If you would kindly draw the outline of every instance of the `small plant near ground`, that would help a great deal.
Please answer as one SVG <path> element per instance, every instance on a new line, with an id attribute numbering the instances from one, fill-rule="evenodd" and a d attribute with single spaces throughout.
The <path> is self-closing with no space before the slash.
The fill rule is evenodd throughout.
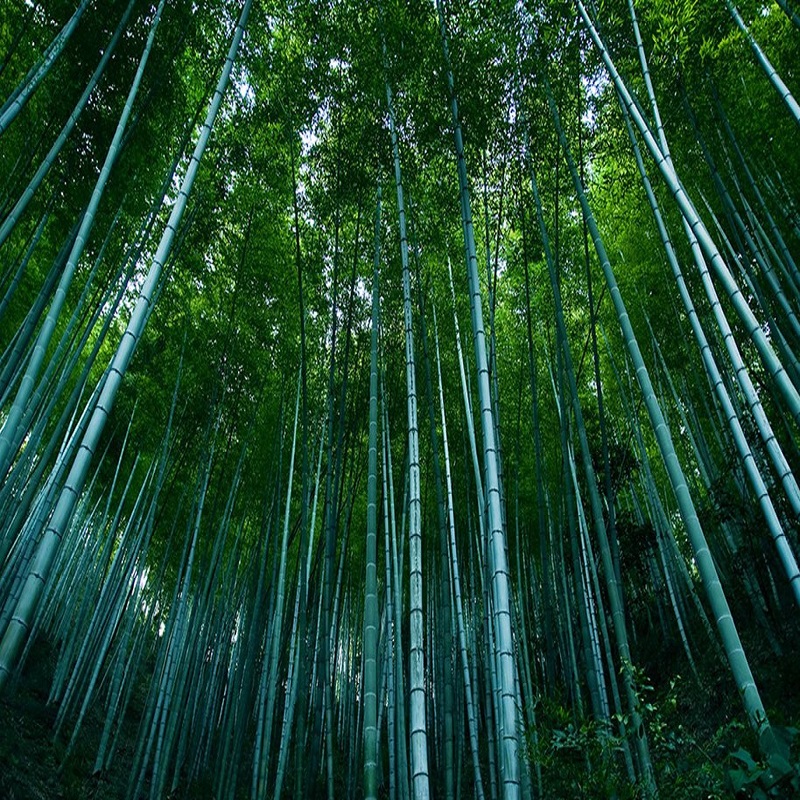
<path id="1" fill-rule="evenodd" d="M 730 753 L 725 778 L 726 785 L 736 798 L 753 798 L 753 800 L 769 800 L 769 798 L 786 798 L 800 796 L 800 757 L 797 751 L 799 729 L 789 727 L 771 726 L 777 742 L 777 751 L 766 757 L 755 756 L 746 749 L 740 748 Z"/>
<path id="2" fill-rule="evenodd" d="M 673 679 L 666 690 L 658 693 L 645 679 L 642 672 L 634 671 L 634 684 L 646 732 L 660 798 L 664 800 L 777 800 L 800 797 L 800 732 L 797 728 L 772 725 L 777 743 L 775 752 L 768 756 L 759 755 L 759 748 L 749 727 L 738 719 L 725 720 L 702 736 L 693 725 L 683 701 L 686 691 L 680 675 Z M 570 709 L 554 701 L 541 701 L 538 707 L 539 738 L 528 737 L 528 752 L 531 762 L 539 765 L 546 795 L 553 798 L 588 797 L 638 798 L 642 796 L 641 785 L 630 781 L 625 764 L 624 741 L 620 731 L 631 729 L 629 714 L 615 714 L 610 721 L 576 720 Z"/>

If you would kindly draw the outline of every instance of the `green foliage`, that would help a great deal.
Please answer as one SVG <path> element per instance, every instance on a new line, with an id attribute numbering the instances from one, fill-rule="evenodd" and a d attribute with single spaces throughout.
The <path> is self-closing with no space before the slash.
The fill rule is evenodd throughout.
<path id="1" fill-rule="evenodd" d="M 800 788 L 800 761 L 798 757 L 798 729 L 791 727 L 772 726 L 782 752 L 765 757 L 759 754 L 749 730 L 738 720 L 730 720 L 702 735 L 698 735 L 688 694 L 694 687 L 680 676 L 675 676 L 663 690 L 657 692 L 640 669 L 634 669 L 634 683 L 652 755 L 660 797 L 666 800 L 724 800 L 732 796 L 757 800 L 793 797 Z M 591 719 L 576 720 L 569 708 L 546 698 L 540 698 L 537 708 L 537 732 L 527 731 L 526 744 L 532 763 L 540 765 L 549 796 L 557 798 L 583 796 L 637 798 L 642 796 L 640 787 L 630 783 L 624 769 L 622 727 L 630 731 L 629 714 L 615 714 L 607 724 Z"/>
<path id="2" fill-rule="evenodd" d="M 616 796 L 622 800 L 630 800 L 641 796 L 636 788 L 628 781 L 622 760 L 622 739 L 612 731 L 611 724 L 590 720 L 574 722 L 568 709 L 552 702 L 542 700 L 537 719 L 538 739 L 529 733 L 526 741 L 531 762 L 541 767 L 544 785 L 548 786 L 548 796 L 555 798 L 567 798 L 579 796 L 608 797 Z"/>
<path id="3" fill-rule="evenodd" d="M 753 798 L 753 800 L 765 800 L 800 795 L 800 754 L 798 750 L 798 729 L 773 726 L 772 731 L 779 743 L 779 752 L 774 752 L 765 757 L 758 754 L 754 756 L 746 749 L 740 748 L 729 754 L 725 778 L 726 787 L 738 798 Z"/>
<path id="4" fill-rule="evenodd" d="M 653 37 L 653 57 L 665 57 L 678 63 L 682 63 L 689 54 L 700 10 L 698 0 L 661 0 L 648 4 L 646 14 L 654 28 Z"/>

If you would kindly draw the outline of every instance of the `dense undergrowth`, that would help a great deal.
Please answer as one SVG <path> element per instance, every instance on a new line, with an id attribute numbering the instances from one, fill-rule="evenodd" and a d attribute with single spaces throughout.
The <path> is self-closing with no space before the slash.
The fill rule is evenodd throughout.
<path id="1" fill-rule="evenodd" d="M 757 648 L 752 640 L 754 669 L 768 695 L 782 697 L 780 706 L 766 709 L 784 749 L 784 757 L 768 761 L 759 755 L 759 746 L 752 731 L 741 718 L 729 676 L 720 670 L 714 646 L 706 643 L 697 662 L 698 676 L 692 674 L 678 652 L 678 645 L 655 641 L 659 634 L 654 630 L 640 642 L 644 654 L 650 653 L 647 671 L 635 668 L 635 678 L 661 800 L 700 800 L 790 798 L 800 797 L 800 665 L 793 653 L 798 632 L 796 624 L 775 642 L 781 654 Z M 639 789 L 626 778 L 622 738 L 593 720 L 576 722 L 567 703 L 547 701 L 540 703 L 537 728 L 548 733 L 540 737 L 528 731 L 527 744 L 533 763 L 539 763 L 546 798 L 600 797 L 640 798 Z M 750 626 L 747 639 L 755 640 L 758 632 Z M 629 716 L 614 717 L 624 722 L 630 731 Z"/>

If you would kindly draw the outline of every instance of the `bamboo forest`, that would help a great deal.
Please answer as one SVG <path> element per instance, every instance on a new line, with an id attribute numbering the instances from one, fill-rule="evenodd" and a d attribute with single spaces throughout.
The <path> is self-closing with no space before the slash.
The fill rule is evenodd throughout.
<path id="1" fill-rule="evenodd" d="M 315 798 L 521 800 L 553 798 L 792 798 L 800 791 L 800 1 L 784 0 L 6 0 L 0 4 L 0 797 L 134 800 Z"/>

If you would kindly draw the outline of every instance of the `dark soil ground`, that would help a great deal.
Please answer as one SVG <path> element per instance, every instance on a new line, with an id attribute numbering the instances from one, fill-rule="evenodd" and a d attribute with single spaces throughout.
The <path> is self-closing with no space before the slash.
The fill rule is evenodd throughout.
<path id="1" fill-rule="evenodd" d="M 53 737 L 57 706 L 47 704 L 56 655 L 47 646 L 39 644 L 32 651 L 23 674 L 0 695 L 0 800 L 123 800 L 126 794 L 132 754 L 124 742 L 131 742 L 136 734 L 136 722 L 125 720 L 121 737 L 123 745 L 107 774 L 91 775 L 103 725 L 102 717 L 90 711 L 73 752 L 65 762 L 66 739 Z M 71 733 L 71 726 L 66 725 L 67 736 Z"/>

